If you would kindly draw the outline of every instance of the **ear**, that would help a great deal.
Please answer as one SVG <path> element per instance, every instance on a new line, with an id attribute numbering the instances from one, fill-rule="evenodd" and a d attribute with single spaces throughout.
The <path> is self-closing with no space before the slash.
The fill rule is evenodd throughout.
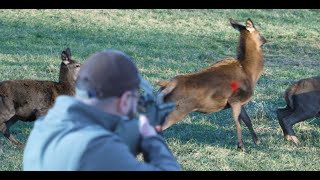
<path id="1" fill-rule="evenodd" d="M 239 31 L 246 29 L 244 28 L 246 27 L 242 25 L 237 22 L 231 18 L 229 18 L 229 20 L 233 28 Z"/>
<path id="2" fill-rule="evenodd" d="M 70 61 L 71 59 L 71 53 L 70 48 L 66 48 L 63 52 L 62 50 L 61 57 L 62 61 Z"/>
<path id="3" fill-rule="evenodd" d="M 129 110 L 129 101 L 131 93 L 128 91 L 127 91 L 123 93 L 119 99 L 119 103 L 118 112 L 122 114 L 123 115 L 127 114 Z"/>
<path id="4" fill-rule="evenodd" d="M 62 63 L 66 65 L 67 65 L 71 62 L 67 60 L 63 60 Z"/>
<path id="5" fill-rule="evenodd" d="M 246 29 L 250 32 L 251 32 L 255 31 L 255 27 L 254 24 L 250 18 L 248 18 L 246 22 Z"/>

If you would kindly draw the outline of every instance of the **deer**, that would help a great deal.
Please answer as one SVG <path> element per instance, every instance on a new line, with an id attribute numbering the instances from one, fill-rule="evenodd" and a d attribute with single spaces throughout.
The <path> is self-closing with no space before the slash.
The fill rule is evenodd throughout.
<path id="1" fill-rule="evenodd" d="M 60 95 L 75 95 L 75 81 L 80 69 L 81 64 L 76 60 L 71 59 L 71 53 L 70 48 L 66 48 L 61 54 L 61 59 L 62 61 L 60 65 L 59 80 L 58 82 L 50 81 L 44 81 L 28 79 L 10 80 L 0 82 L 0 132 L 13 143 L 19 146 L 23 145 L 10 133 L 10 127 L 19 120 L 24 121 L 34 121 L 40 117 L 45 115 L 50 107 L 54 104 L 56 97 Z"/>
<path id="2" fill-rule="evenodd" d="M 209 114 L 210 113 L 217 112 L 224 109 L 231 108 L 237 134 L 237 146 L 241 151 L 245 151 L 242 139 L 240 120 L 243 120 L 245 124 L 249 129 L 253 140 L 255 144 L 261 144 L 254 130 L 250 119 L 244 107 L 252 98 L 256 84 L 263 71 L 263 54 L 262 47 L 266 42 L 266 40 L 255 27 L 253 22 L 249 17 L 246 21 L 244 26 L 230 18 L 229 20 L 232 27 L 240 32 L 239 42 L 237 49 L 237 58 L 226 58 L 215 63 L 208 67 L 197 72 L 188 74 L 175 76 L 169 80 L 161 80 L 155 83 L 159 86 L 159 96 L 164 98 L 165 103 L 171 101 L 176 103 L 175 109 L 168 115 L 166 122 L 163 127 L 163 130 L 182 120 L 185 116 L 191 112 L 196 112 Z"/>
<path id="3" fill-rule="evenodd" d="M 284 96 L 286 103 L 286 107 L 277 109 L 276 112 L 279 124 L 283 132 L 284 138 L 285 140 L 292 141 L 297 147 L 301 144 L 294 131 L 292 127 L 295 124 L 306 120 L 315 117 L 320 117 L 320 77 L 311 77 L 309 78 L 301 79 L 291 84 L 285 91 Z"/>

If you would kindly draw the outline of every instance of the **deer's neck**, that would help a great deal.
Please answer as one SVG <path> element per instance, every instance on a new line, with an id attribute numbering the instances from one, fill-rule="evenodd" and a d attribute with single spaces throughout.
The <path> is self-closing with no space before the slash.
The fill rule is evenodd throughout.
<path id="1" fill-rule="evenodd" d="M 263 55 L 262 48 L 254 41 L 250 39 L 247 39 L 241 38 L 240 41 L 238 48 L 238 52 L 237 57 L 248 76 L 251 77 L 252 82 L 255 84 L 259 78 L 262 73 L 263 69 Z"/>
<path id="2" fill-rule="evenodd" d="M 75 91 L 75 82 L 74 77 L 66 72 L 62 71 L 60 71 L 59 78 L 59 86 L 58 88 L 59 94 L 74 95 Z"/>

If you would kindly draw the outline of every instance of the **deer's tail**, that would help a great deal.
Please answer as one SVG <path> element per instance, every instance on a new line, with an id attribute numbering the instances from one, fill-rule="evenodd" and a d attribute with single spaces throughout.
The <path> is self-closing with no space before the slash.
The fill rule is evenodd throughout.
<path id="1" fill-rule="evenodd" d="M 164 88 L 171 82 L 168 80 L 161 80 L 156 83 L 156 84 L 162 88 Z"/>
<path id="2" fill-rule="evenodd" d="M 161 80 L 156 83 L 159 87 L 160 85 L 160 90 L 163 95 L 165 96 L 169 94 L 175 89 L 177 85 L 177 81 L 174 79 L 170 81 L 168 80 Z"/>

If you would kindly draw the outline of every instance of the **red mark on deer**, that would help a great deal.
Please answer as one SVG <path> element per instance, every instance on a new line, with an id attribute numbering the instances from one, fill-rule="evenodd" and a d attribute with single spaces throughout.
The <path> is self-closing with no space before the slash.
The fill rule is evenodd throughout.
<path id="1" fill-rule="evenodd" d="M 235 92 L 238 90 L 238 86 L 239 82 L 237 81 L 232 81 L 230 84 L 232 91 Z"/>

